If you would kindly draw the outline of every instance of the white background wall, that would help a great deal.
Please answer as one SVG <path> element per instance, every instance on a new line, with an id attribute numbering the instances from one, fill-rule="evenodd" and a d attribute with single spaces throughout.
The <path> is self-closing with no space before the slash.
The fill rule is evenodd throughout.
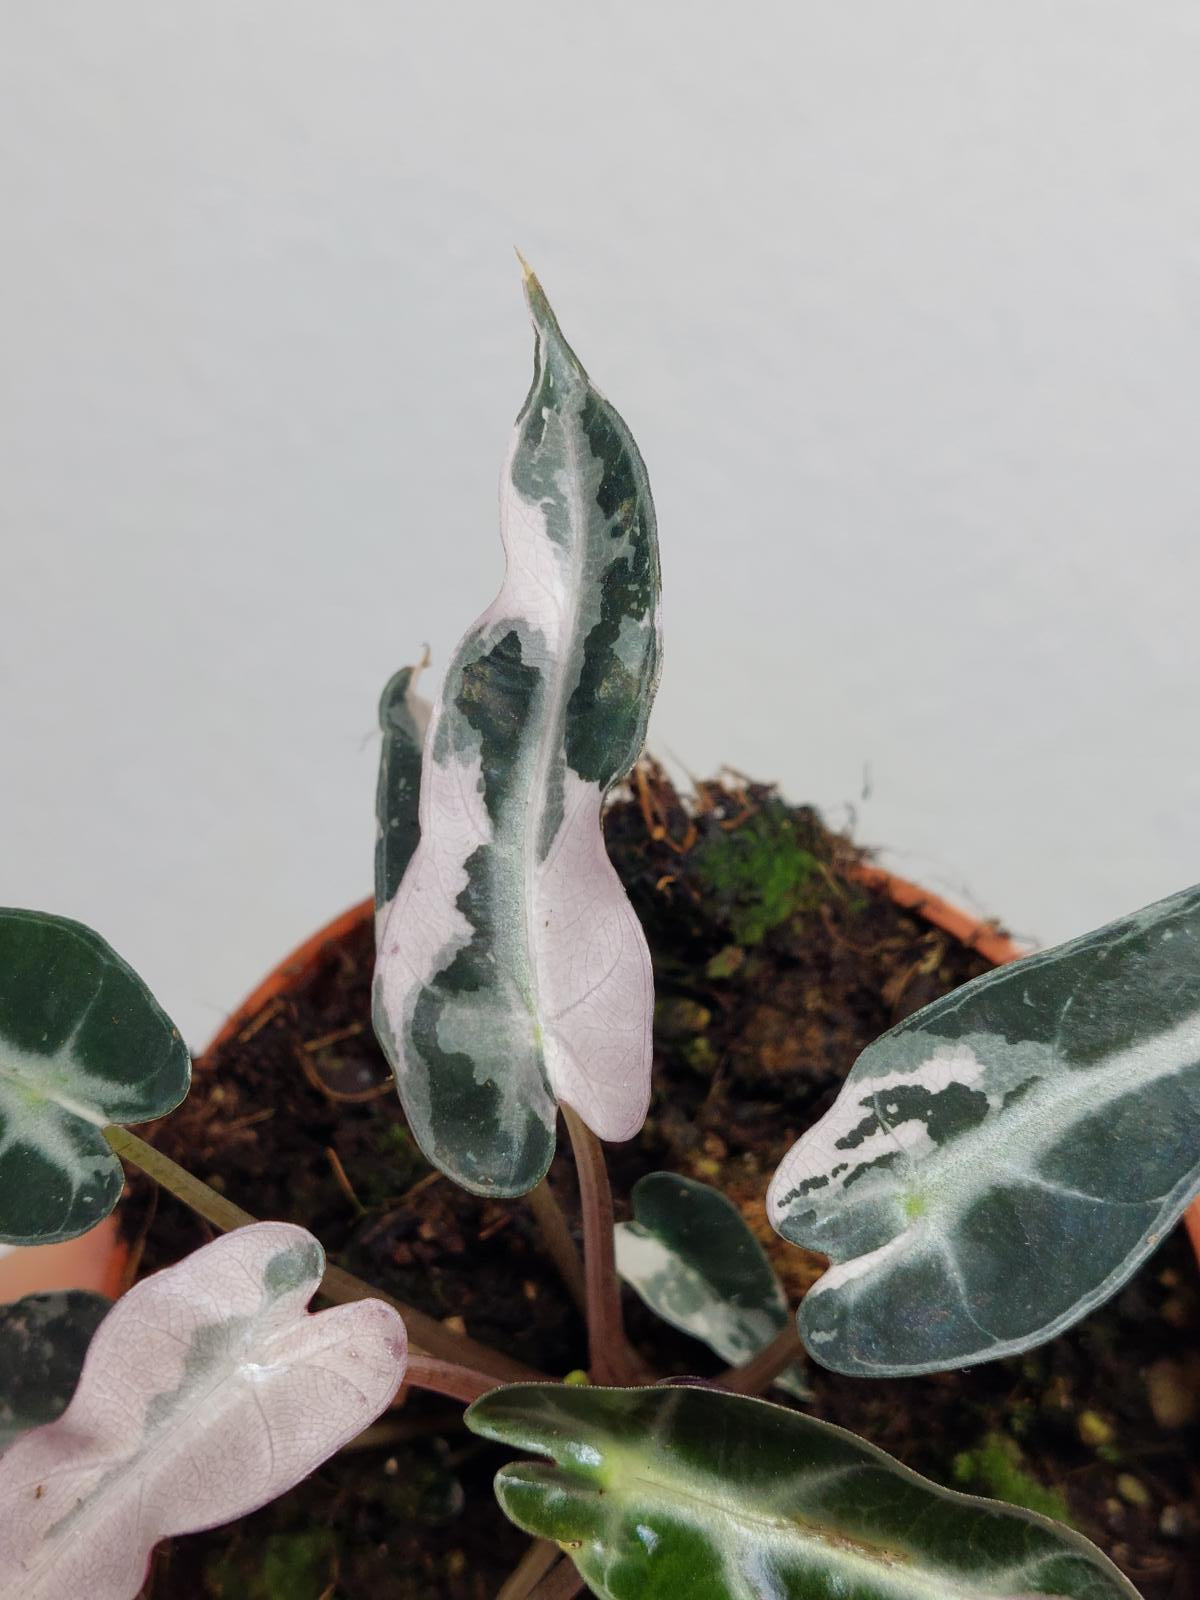
<path id="1" fill-rule="evenodd" d="M 1200 478 L 1196 445 L 1200 374 L 1200 15 L 1192 0 L 782 0 L 756 5 L 617 3 L 399 4 L 399 0 L 77 0 L 0 6 L 0 897 L 91 921 L 140 969 L 195 1042 L 292 943 L 370 888 L 377 690 L 428 639 L 441 661 L 499 582 L 496 475 L 531 362 L 512 244 L 531 256 L 585 362 L 637 432 L 656 486 L 666 576 L 668 661 L 651 742 L 701 774 L 726 761 L 844 815 L 898 867 L 1049 942 L 1200 878 Z"/>

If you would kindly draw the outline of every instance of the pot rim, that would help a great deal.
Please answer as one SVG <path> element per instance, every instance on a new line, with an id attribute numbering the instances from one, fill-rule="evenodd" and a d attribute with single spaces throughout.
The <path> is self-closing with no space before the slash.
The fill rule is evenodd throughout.
<path id="1" fill-rule="evenodd" d="M 1029 953 L 991 921 L 976 917 L 922 887 L 879 866 L 863 862 L 855 870 L 854 875 L 867 886 L 886 888 L 893 901 L 951 936 L 995 966 L 1004 965 Z M 372 919 L 375 901 L 368 897 L 343 911 L 292 950 L 243 1001 L 217 1031 L 197 1060 L 201 1060 L 236 1035 L 272 1000 L 308 976 L 327 948 Z"/>

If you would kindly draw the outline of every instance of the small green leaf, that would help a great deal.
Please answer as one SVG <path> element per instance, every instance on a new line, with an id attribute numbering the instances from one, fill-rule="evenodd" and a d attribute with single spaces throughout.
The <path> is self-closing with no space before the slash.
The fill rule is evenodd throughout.
<path id="1" fill-rule="evenodd" d="M 429 657 L 423 663 L 397 671 L 385 687 L 379 703 L 379 719 L 383 738 L 377 792 L 377 839 L 375 855 L 375 893 L 377 929 L 381 929 L 419 838 L 418 808 L 423 745 L 431 708 L 416 692 L 416 683 Z"/>
<path id="2" fill-rule="evenodd" d="M 76 922 L 32 910 L 0 910 L 0 1241 L 23 1245 L 53 1242 L 83 1234 L 114 1207 L 123 1186 L 122 1168 L 100 1131 L 109 1124 L 144 1122 L 168 1112 L 188 1093 L 191 1063 L 180 1035 L 136 974 L 97 934 Z"/>
<path id="3" fill-rule="evenodd" d="M 679 1175 L 658 1171 L 636 1182 L 631 1195 L 635 1221 L 616 1225 L 616 1265 L 621 1276 L 659 1317 L 701 1341 L 731 1366 L 744 1363 L 765 1346 L 787 1325 L 789 1314 L 785 1293 L 766 1255 L 733 1202 L 713 1187 Z M 799 1399 L 812 1398 L 802 1365 L 796 1363 L 780 1374 L 773 1382 Z"/>
<path id="4" fill-rule="evenodd" d="M 1053 1337 L 1117 1291 L 1178 1218 L 1200 1185 L 1200 890 L 1197 886 L 1078 939 L 986 974 L 901 1022 L 860 1055 L 833 1107 L 787 1154 L 771 1185 L 767 1209 L 785 1238 L 829 1255 L 834 1263 L 801 1303 L 800 1333 L 811 1355 L 832 1369 L 852 1375 L 883 1376 L 942 1370 L 1018 1353 Z"/>
<path id="5" fill-rule="evenodd" d="M 594 1594 L 605 1600 L 890 1600 L 1029 1600 L 1038 1595 L 1070 1600 L 1136 1600 L 1137 1590 L 1084 1538 L 1035 1514 L 942 1489 L 842 1429 L 763 1401 L 697 1388 L 612 1389 L 530 1385 L 499 1389 L 472 1404 L 465 1417 L 473 1432 L 551 1458 L 554 1464 L 516 1464 L 499 1471 L 496 1494 L 508 1517 L 525 1531 L 563 1544 Z"/>
<path id="6" fill-rule="evenodd" d="M 74 1392 L 91 1338 L 111 1303 L 99 1295 L 74 1290 L 31 1295 L 0 1307 L 0 1452 L 22 1432 L 55 1420 L 66 1408 Z"/>

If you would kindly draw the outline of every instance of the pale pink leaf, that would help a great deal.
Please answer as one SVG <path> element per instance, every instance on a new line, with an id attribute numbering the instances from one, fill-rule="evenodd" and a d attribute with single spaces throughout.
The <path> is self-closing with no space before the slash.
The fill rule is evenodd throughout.
<path id="1" fill-rule="evenodd" d="M 367 1426 L 390 1403 L 404 1375 L 408 1345 L 401 1317 L 382 1302 L 367 1300 L 309 1315 L 305 1308 L 325 1270 L 322 1248 L 304 1229 L 281 1223 L 262 1223 L 228 1234 L 136 1286 L 113 1307 L 92 1340 L 74 1398 L 60 1419 L 23 1437 L 0 1459 L 0 1595 L 31 1600 L 132 1600 L 142 1585 L 153 1546 L 162 1538 L 228 1522 L 279 1496 Z"/>

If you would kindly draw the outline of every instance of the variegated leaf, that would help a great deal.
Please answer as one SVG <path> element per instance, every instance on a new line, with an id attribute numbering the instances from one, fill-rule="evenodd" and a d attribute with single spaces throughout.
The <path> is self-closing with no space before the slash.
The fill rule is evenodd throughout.
<path id="1" fill-rule="evenodd" d="M 787 1325 L 789 1311 L 782 1285 L 762 1248 L 734 1203 L 713 1187 L 677 1174 L 656 1172 L 639 1179 L 631 1193 L 634 1221 L 615 1226 L 615 1251 L 618 1273 L 659 1317 L 709 1346 L 726 1364 L 741 1365 L 764 1347 Z M 772 1381 L 799 1399 L 812 1398 L 802 1365 L 795 1363 Z"/>
<path id="2" fill-rule="evenodd" d="M 919 1374 L 1017 1353 L 1054 1336 L 1114 1293 L 1163 1236 L 1200 1186 L 1200 888 L 1185 891 L 1068 944 L 987 974 L 903 1021 L 862 1053 L 832 1110 L 793 1147 L 774 1178 L 768 1202 L 773 1223 L 787 1238 L 830 1255 L 834 1263 L 801 1303 L 800 1332 L 812 1355 L 834 1370 L 857 1375 Z"/>
<path id="3" fill-rule="evenodd" d="M 0 1453 L 22 1433 L 54 1420 L 64 1411 L 73 1394 L 90 1340 L 111 1305 L 104 1297 L 84 1291 L 71 1290 L 33 1294 L 0 1307 Z"/>
<path id="4" fill-rule="evenodd" d="M 325 1263 L 320 1244 L 302 1228 L 264 1222 L 226 1235 L 138 1285 L 117 1302 L 93 1338 L 75 1396 L 62 1418 L 19 1439 L 0 1460 L 0 1594 L 28 1600 L 132 1600 L 141 1587 L 154 1543 L 165 1537 L 213 1526 L 245 1514 L 286 1491 L 375 1418 L 393 1398 L 405 1371 L 406 1341 L 402 1319 L 382 1302 L 367 1300 L 310 1315 L 304 1309 L 320 1282 Z"/>
<path id="5" fill-rule="evenodd" d="M 500 1470 L 495 1481 L 497 1497 L 509 1518 L 528 1532 L 563 1544 L 594 1594 L 606 1600 L 904 1600 L 1029 1600 L 1038 1595 L 1070 1600 L 1136 1600 L 1136 1591 L 1089 1541 L 1039 1515 L 939 1488 L 848 1432 L 767 1402 L 701 1388 L 611 1389 L 534 1385 L 497 1389 L 469 1408 L 467 1425 L 488 1438 L 551 1458 L 554 1464 L 517 1464 Z"/>
<path id="6" fill-rule="evenodd" d="M 501 594 L 467 635 L 451 662 L 427 738 L 421 782 L 420 841 L 383 926 L 376 972 L 374 1016 L 414 1131 L 427 1157 L 469 1190 L 499 1195 L 526 1193 L 546 1173 L 555 1145 L 556 1102 L 563 1100 L 603 1139 L 630 1138 L 644 1120 L 649 1084 L 652 977 L 644 936 L 604 849 L 599 816 L 604 795 L 640 753 L 658 672 L 659 571 L 654 517 L 645 469 L 625 423 L 594 389 L 562 334 L 538 283 L 529 276 L 526 287 L 536 335 L 535 373 L 502 480 L 501 522 L 507 562 Z"/>
<path id="7" fill-rule="evenodd" d="M 375 857 L 376 934 L 382 931 L 393 899 L 418 843 L 419 833 L 418 812 L 422 750 L 432 708 L 416 691 L 416 683 L 428 661 L 428 656 L 419 665 L 398 670 L 385 687 L 378 706 L 382 743 L 377 793 L 377 839 Z"/>
<path id="8" fill-rule="evenodd" d="M 139 1123 L 167 1113 L 188 1093 L 191 1064 L 181 1036 L 137 975 L 98 934 L 76 922 L 36 911 L 0 909 L 0 1241 L 24 1245 L 56 1242 L 84 1233 L 113 1209 L 123 1184 L 122 1169 L 100 1131 L 110 1123 Z"/>

